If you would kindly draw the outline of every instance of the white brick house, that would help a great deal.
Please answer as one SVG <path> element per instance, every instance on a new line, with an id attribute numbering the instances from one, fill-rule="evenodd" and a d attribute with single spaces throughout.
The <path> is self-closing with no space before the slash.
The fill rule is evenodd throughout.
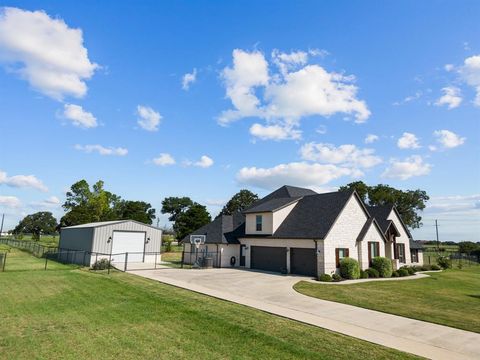
<path id="1" fill-rule="evenodd" d="M 421 250 L 418 245 L 411 252 L 410 245 L 413 241 L 394 206 L 366 207 L 355 191 L 319 194 L 307 189 L 288 186 L 284 186 L 260 200 L 244 211 L 230 216 L 220 216 L 211 223 L 195 231 L 192 235 L 206 235 L 206 242 L 198 250 L 200 255 L 205 252 L 217 251 L 216 266 L 221 267 L 239 266 L 255 269 L 293 274 L 307 275 L 316 277 L 324 273 L 331 274 L 339 271 L 339 262 L 344 256 L 358 259 L 361 269 L 368 268 L 373 257 L 378 256 L 385 256 L 392 259 L 395 268 L 412 264 L 412 258 L 417 263 L 422 263 Z M 194 261 L 191 254 L 197 251 L 189 242 L 189 235 L 183 241 L 185 248 L 187 263 Z"/>

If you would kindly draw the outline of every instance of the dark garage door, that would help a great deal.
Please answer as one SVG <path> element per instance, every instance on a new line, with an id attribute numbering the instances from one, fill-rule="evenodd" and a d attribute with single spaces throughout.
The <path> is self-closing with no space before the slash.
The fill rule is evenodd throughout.
<path id="1" fill-rule="evenodd" d="M 252 246 L 251 249 L 251 268 L 256 269 L 275 272 L 285 272 L 287 267 L 286 262 L 286 247 L 274 247 Z"/>
<path id="2" fill-rule="evenodd" d="M 290 272 L 293 274 L 312 276 L 316 276 L 316 262 L 315 249 L 299 248 L 290 248 Z"/>

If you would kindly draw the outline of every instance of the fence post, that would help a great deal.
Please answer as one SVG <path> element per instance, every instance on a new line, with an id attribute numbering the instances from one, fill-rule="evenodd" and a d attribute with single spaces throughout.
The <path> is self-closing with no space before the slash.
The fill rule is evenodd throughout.
<path id="1" fill-rule="evenodd" d="M 7 258 L 7 254 L 6 252 L 3 260 L 3 267 L 2 272 L 6 271 L 5 270 L 5 266 Z"/>
<path id="2" fill-rule="evenodd" d="M 111 260 L 111 254 L 112 256 L 111 252 L 109 256 L 108 269 L 108 274 L 110 274 Z"/>
<path id="3" fill-rule="evenodd" d="M 45 256 L 45 270 L 47 270 L 48 255 L 48 253 L 46 253 Z"/>
<path id="4" fill-rule="evenodd" d="M 125 257 L 124 272 L 128 271 L 127 270 L 128 258 L 128 252 L 125 253 Z"/>

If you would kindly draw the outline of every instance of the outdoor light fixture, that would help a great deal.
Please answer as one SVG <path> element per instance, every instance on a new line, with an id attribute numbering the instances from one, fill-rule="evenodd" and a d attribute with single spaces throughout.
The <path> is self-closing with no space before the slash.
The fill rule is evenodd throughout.
<path id="1" fill-rule="evenodd" d="M 112 239 L 112 237 L 110 236 L 107 241 L 107 243 L 110 243 Z"/>
<path id="2" fill-rule="evenodd" d="M 148 236 L 146 243 L 148 244 L 150 242 L 150 238 Z"/>

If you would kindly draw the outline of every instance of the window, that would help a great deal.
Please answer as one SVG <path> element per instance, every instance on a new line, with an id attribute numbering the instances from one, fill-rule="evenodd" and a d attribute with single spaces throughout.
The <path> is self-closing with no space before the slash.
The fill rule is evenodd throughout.
<path id="1" fill-rule="evenodd" d="M 263 219 L 262 215 L 256 215 L 256 231 L 262 231 L 262 225 Z"/>
<path id="2" fill-rule="evenodd" d="M 418 249 L 412 249 L 411 252 L 411 261 L 417 263 L 418 261 Z"/>
<path id="3" fill-rule="evenodd" d="M 404 263 L 406 262 L 405 255 L 405 244 L 396 244 L 397 251 L 397 255 L 400 263 Z"/>
<path id="4" fill-rule="evenodd" d="M 336 267 L 339 268 L 341 259 L 348 257 L 349 257 L 349 249 L 347 248 L 337 248 L 335 249 L 336 255 Z"/>
<path id="5" fill-rule="evenodd" d="M 379 242 L 368 242 L 368 258 L 370 266 L 372 263 L 372 259 L 375 257 L 380 256 L 379 246 Z"/>

